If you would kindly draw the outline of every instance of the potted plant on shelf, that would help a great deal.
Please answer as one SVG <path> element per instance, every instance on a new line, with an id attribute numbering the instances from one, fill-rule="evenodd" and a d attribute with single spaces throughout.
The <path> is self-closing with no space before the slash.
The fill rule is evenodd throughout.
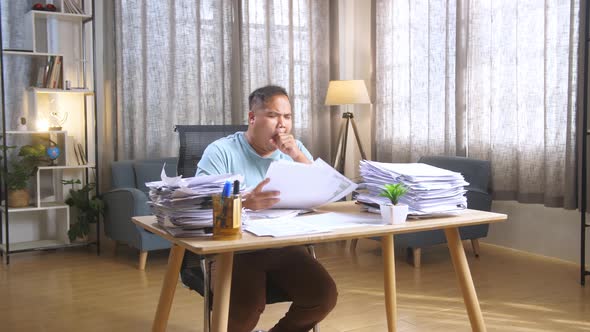
<path id="1" fill-rule="evenodd" d="M 380 210 L 383 220 L 388 223 L 393 224 L 400 224 L 405 222 L 407 217 L 408 211 L 408 206 L 404 204 L 399 204 L 399 199 L 407 193 L 408 188 L 401 183 L 396 183 L 394 184 L 386 184 L 383 189 L 379 196 L 385 197 L 389 199 L 390 203 L 380 205 Z"/>
<path id="2" fill-rule="evenodd" d="M 48 164 L 48 160 L 45 155 L 45 146 L 41 144 L 35 145 L 26 145 L 21 147 L 18 154 L 9 161 L 8 170 L 4 175 L 8 190 L 7 198 L 9 207 L 15 208 L 28 206 L 30 197 L 28 187 L 30 178 L 34 175 L 37 170 L 38 166 Z M 4 147 L 6 150 L 16 148 L 15 146 Z"/>
<path id="3" fill-rule="evenodd" d="M 69 191 L 69 197 L 64 201 L 67 205 L 74 209 L 74 213 L 76 222 L 71 225 L 67 235 L 72 242 L 77 239 L 83 242 L 86 242 L 90 229 L 90 225 L 98 222 L 100 215 L 102 215 L 104 211 L 104 204 L 100 198 L 92 195 L 95 188 L 95 183 L 89 183 L 85 184 L 79 189 L 75 189 L 74 186 L 81 183 L 80 179 L 62 180 L 62 184 L 67 185 L 71 185 L 72 187 Z"/>

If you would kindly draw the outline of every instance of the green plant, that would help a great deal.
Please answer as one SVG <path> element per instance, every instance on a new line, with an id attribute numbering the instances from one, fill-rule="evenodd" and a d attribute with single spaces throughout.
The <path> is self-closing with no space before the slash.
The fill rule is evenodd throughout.
<path id="1" fill-rule="evenodd" d="M 78 237 L 82 238 L 89 234 L 90 230 L 90 225 L 98 222 L 100 215 L 102 215 L 104 211 L 104 204 L 100 198 L 92 195 L 95 188 L 95 183 L 88 183 L 84 185 L 79 189 L 74 189 L 74 184 L 81 184 L 81 180 L 62 180 L 62 184 L 67 185 L 71 185 L 72 187 L 69 191 L 69 196 L 65 201 L 66 204 L 71 207 L 76 209 L 77 213 L 76 223 L 72 224 L 68 232 L 68 236 L 71 241 L 75 240 Z"/>
<path id="2" fill-rule="evenodd" d="M 400 198 L 407 193 L 408 189 L 408 188 L 401 183 L 396 183 L 394 184 L 385 184 L 384 188 L 380 194 L 378 195 L 384 197 L 385 197 L 389 199 L 393 205 L 397 205 Z"/>
<path id="3" fill-rule="evenodd" d="M 45 152 L 46 147 L 40 143 L 35 145 L 26 145 L 21 147 L 18 154 L 9 161 L 8 171 L 6 173 L 6 182 L 9 190 L 18 190 L 27 189 L 30 178 L 34 175 L 37 170 L 38 166 L 47 165 L 50 163 L 49 159 L 46 157 Z M 5 146 L 5 150 L 17 148 L 14 146 Z"/>

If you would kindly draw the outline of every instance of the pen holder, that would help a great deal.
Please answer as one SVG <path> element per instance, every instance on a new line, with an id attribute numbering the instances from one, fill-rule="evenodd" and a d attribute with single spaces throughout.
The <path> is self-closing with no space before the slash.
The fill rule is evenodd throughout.
<path id="1" fill-rule="evenodd" d="M 218 194 L 212 196 L 213 202 L 213 239 L 218 240 L 233 240 L 242 238 L 241 223 L 241 212 L 242 208 L 240 195 L 233 195 L 229 197 L 223 197 Z"/>

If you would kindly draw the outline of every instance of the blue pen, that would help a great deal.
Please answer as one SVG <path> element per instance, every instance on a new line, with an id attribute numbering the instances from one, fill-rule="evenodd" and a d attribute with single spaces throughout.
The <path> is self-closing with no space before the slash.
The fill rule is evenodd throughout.
<path id="1" fill-rule="evenodd" d="M 223 228 L 226 228 L 227 211 L 227 207 L 228 203 L 223 201 L 225 198 L 229 198 L 230 197 L 231 189 L 231 183 L 230 181 L 226 181 L 223 188 L 222 194 L 220 199 L 222 211 L 221 216 L 221 223 Z"/>
<path id="2" fill-rule="evenodd" d="M 231 190 L 231 186 L 232 186 L 230 181 L 226 181 L 223 188 L 222 194 L 222 198 L 230 197 Z"/>

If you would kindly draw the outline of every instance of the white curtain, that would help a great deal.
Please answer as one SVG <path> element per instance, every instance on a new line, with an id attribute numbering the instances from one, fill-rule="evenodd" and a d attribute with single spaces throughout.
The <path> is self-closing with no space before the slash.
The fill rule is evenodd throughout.
<path id="1" fill-rule="evenodd" d="M 494 198 L 499 199 L 513 199 L 523 202 L 570 207 L 575 207 L 575 144 L 579 1 L 547 0 L 513 0 L 401 1 L 377 0 L 376 39 L 376 124 L 377 159 L 384 161 L 415 162 L 420 156 L 438 154 L 453 155 L 458 154 L 492 161 Z"/>
<path id="2" fill-rule="evenodd" d="M 241 0 L 242 25 L 241 30 L 241 58 L 243 91 L 242 89 L 243 108 L 247 110 L 247 98 L 250 92 L 259 87 L 270 83 L 284 86 L 290 94 L 293 109 L 294 129 L 295 136 L 302 140 L 314 156 L 329 160 L 329 147 L 325 142 L 329 142 L 329 110 L 323 103 L 330 77 L 329 59 L 330 55 L 329 30 L 329 11 L 330 1 L 304 0 Z"/>
<path id="3" fill-rule="evenodd" d="M 231 68 L 232 64 L 233 4 L 232 0 L 215 0 L 153 1 L 128 0 L 118 2 L 115 9 L 116 21 L 117 130 L 117 159 L 153 158 L 164 156 L 174 156 L 178 154 L 178 140 L 173 130 L 175 124 L 231 124 L 232 102 L 230 84 L 233 80 Z"/>
<path id="4" fill-rule="evenodd" d="M 323 100 L 329 79 L 329 42 L 328 1 L 294 0 L 236 0 L 134 1 L 119 1 L 115 9 L 116 19 L 117 102 L 116 143 L 117 159 L 135 159 L 177 155 L 177 137 L 173 132 L 174 124 L 235 124 L 246 123 L 248 107 L 247 99 L 250 91 L 267 84 L 283 85 L 290 93 L 294 114 L 294 132 L 310 149 L 315 156 L 328 157 L 329 151 L 316 143 L 327 140 L 329 131 L 321 130 L 322 126 L 329 126 L 328 111 L 323 112 Z"/>

